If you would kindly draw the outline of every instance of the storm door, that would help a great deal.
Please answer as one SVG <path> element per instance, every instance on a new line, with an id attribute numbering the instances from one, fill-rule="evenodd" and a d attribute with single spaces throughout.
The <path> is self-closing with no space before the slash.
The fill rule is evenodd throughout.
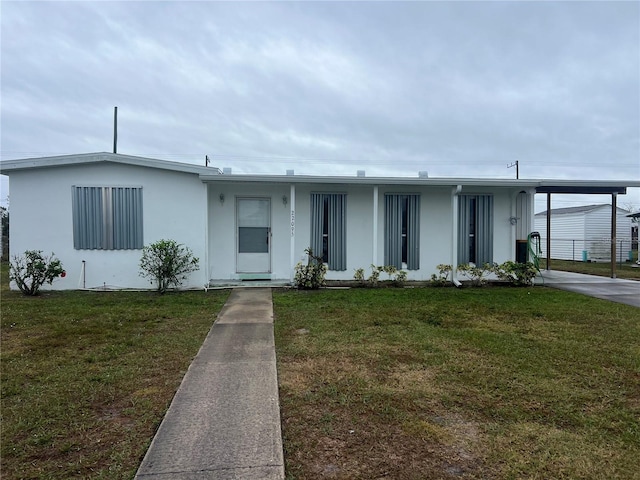
<path id="1" fill-rule="evenodd" d="M 271 269 L 271 258 L 270 254 L 271 238 L 271 227 L 270 223 L 271 211 L 269 198 L 237 198 L 236 211 L 237 237 L 237 250 L 236 269 L 238 273 L 269 273 Z"/>

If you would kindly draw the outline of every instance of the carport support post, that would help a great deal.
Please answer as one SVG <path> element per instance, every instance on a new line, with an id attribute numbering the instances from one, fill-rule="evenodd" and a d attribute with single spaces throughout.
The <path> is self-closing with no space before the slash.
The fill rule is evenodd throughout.
<path id="1" fill-rule="evenodd" d="M 546 242 L 546 270 L 550 270 L 551 244 L 551 193 L 547 193 L 547 215 L 546 219 L 547 223 L 546 228 L 547 226 L 546 237 L 547 235 Z"/>
<path id="2" fill-rule="evenodd" d="M 612 205 L 611 228 L 611 278 L 616 278 L 616 257 L 617 223 L 617 193 L 613 192 L 612 195 Z"/>

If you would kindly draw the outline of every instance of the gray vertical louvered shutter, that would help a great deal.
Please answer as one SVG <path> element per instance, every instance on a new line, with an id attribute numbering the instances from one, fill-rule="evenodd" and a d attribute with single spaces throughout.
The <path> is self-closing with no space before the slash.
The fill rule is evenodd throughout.
<path id="1" fill-rule="evenodd" d="M 346 195 L 342 194 L 331 194 L 326 196 L 328 196 L 329 206 L 328 233 L 329 237 L 328 252 L 328 269 L 336 271 L 342 271 L 346 270 Z"/>
<path id="2" fill-rule="evenodd" d="M 408 217 L 407 228 L 407 270 L 418 270 L 420 267 L 420 212 L 420 195 L 408 195 L 408 208 L 407 213 Z"/>
<path id="3" fill-rule="evenodd" d="M 328 202 L 328 260 L 327 262 L 329 270 L 342 271 L 346 270 L 346 194 L 329 194 L 313 193 L 311 196 L 311 231 L 310 246 L 313 251 L 314 255 L 322 256 L 323 248 L 323 232 L 324 206 L 325 198 Z"/>
<path id="4" fill-rule="evenodd" d="M 112 189 L 111 193 L 113 221 L 113 233 L 112 237 L 113 249 L 143 249 L 142 195 L 142 188 L 117 187 Z"/>
<path id="5" fill-rule="evenodd" d="M 469 238 L 469 233 L 471 220 L 470 203 L 470 199 L 475 199 L 476 203 L 475 222 L 476 227 L 475 236 L 476 247 L 475 248 L 475 264 L 480 265 L 493 262 L 493 196 L 489 195 L 479 195 L 475 196 L 465 195 L 459 196 L 459 217 L 458 240 L 458 264 L 470 263 L 469 252 L 470 247 Z"/>
<path id="6" fill-rule="evenodd" d="M 392 265 L 398 268 L 402 269 L 402 206 L 399 195 L 386 194 L 385 197 L 385 252 L 384 259 L 385 265 Z"/>
<path id="7" fill-rule="evenodd" d="M 486 263 L 493 263 L 493 197 L 489 195 L 478 195 L 476 201 L 477 209 L 476 232 L 476 261 L 477 265 L 483 265 Z"/>
<path id="8" fill-rule="evenodd" d="M 385 246 L 384 257 L 385 265 L 392 265 L 399 269 L 403 269 L 402 260 L 402 207 L 405 200 L 407 200 L 407 270 L 419 270 L 420 248 L 420 195 L 412 195 L 385 194 Z"/>
<path id="9" fill-rule="evenodd" d="M 313 254 L 320 257 L 322 256 L 323 246 L 322 238 L 323 230 L 323 198 L 322 194 L 311 194 L 311 218 L 310 247 Z"/>
<path id="10" fill-rule="evenodd" d="M 72 187 L 72 202 L 74 249 L 143 249 L 142 189 L 129 187 Z"/>
<path id="11" fill-rule="evenodd" d="M 458 210 L 459 214 L 458 225 L 458 264 L 465 264 L 469 263 L 469 250 L 470 246 L 469 241 L 470 219 L 470 207 L 469 196 L 465 195 L 458 196 Z"/>
<path id="12" fill-rule="evenodd" d="M 72 194 L 73 229 L 74 249 L 101 249 L 104 233 L 103 206 L 102 187 L 73 187 Z"/>

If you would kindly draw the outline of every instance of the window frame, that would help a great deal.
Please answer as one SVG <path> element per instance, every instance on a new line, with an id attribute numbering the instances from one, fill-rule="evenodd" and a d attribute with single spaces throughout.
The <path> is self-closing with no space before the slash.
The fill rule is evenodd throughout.
<path id="1" fill-rule="evenodd" d="M 345 271 L 347 267 L 346 217 L 347 213 L 347 194 L 338 192 L 312 192 L 310 201 L 311 213 L 311 220 L 310 245 L 314 255 L 322 258 L 330 271 Z"/>
<path id="2" fill-rule="evenodd" d="M 421 195 L 417 193 L 385 193 L 384 207 L 385 229 L 384 239 L 385 243 L 384 254 L 385 265 L 392 265 L 399 269 L 420 270 L 420 213 Z"/>
<path id="3" fill-rule="evenodd" d="M 465 194 L 458 197 L 458 264 L 465 264 L 470 263 L 476 265 L 493 264 L 494 234 L 494 194 Z"/>
<path id="4" fill-rule="evenodd" d="M 116 186 L 72 185 L 72 217 L 74 250 L 138 250 L 143 248 L 144 244 L 143 219 L 143 190 L 141 186 Z"/>

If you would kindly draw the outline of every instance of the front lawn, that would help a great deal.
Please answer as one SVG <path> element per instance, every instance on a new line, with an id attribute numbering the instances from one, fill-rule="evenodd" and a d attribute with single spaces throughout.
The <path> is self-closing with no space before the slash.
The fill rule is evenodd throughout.
<path id="1" fill-rule="evenodd" d="M 0 378 L 1 382 L 1 475 L 3 479 L 60 479 L 77 478 L 128 479 L 132 478 L 192 359 L 196 354 L 225 300 L 228 292 L 192 292 L 170 293 L 163 296 L 148 292 L 44 292 L 36 297 L 23 297 L 20 293 L 8 291 L 6 263 L 2 265 Z"/>
<path id="2" fill-rule="evenodd" d="M 276 340 L 287 479 L 340 479 L 511 478 L 568 479 L 637 478 L 640 453 L 640 309 L 542 287 L 520 289 L 493 287 L 478 289 L 429 288 L 370 290 L 366 289 L 274 292 Z"/>

